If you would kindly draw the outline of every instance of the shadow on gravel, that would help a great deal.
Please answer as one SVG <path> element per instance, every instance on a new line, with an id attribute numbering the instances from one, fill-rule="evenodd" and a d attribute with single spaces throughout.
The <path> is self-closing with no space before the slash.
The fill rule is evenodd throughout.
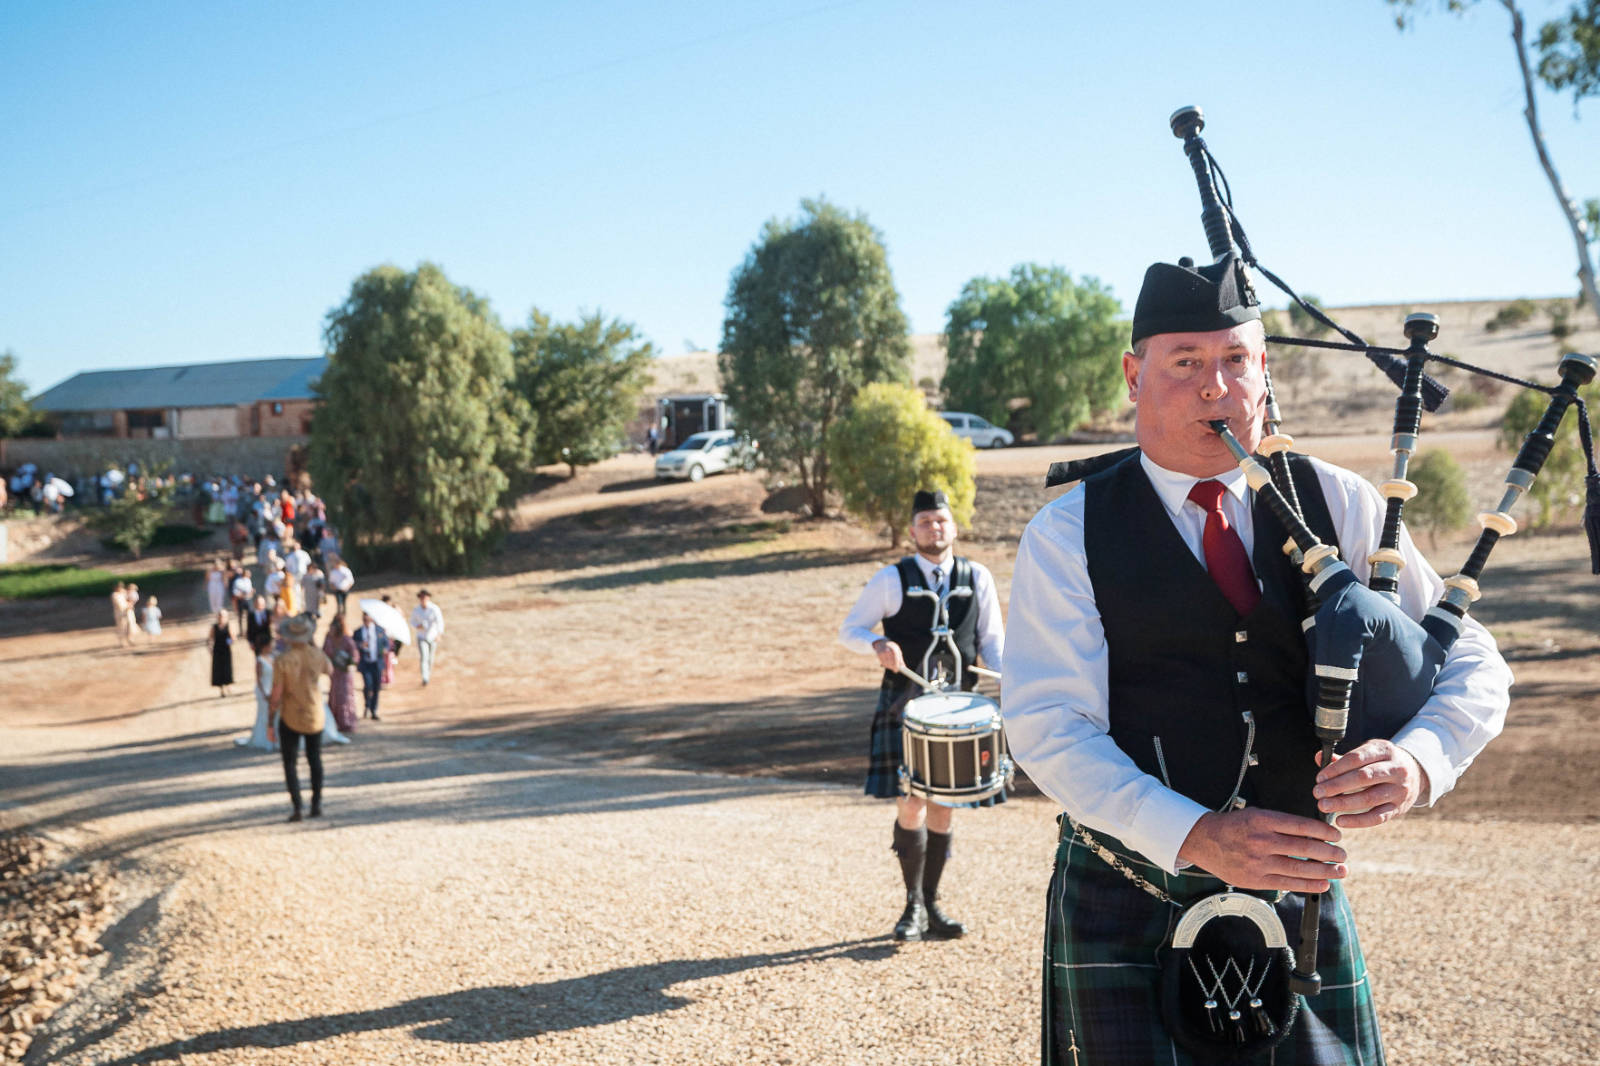
<path id="1" fill-rule="evenodd" d="M 851 686 L 805 695 L 783 694 L 740 700 L 686 704 L 680 701 L 639 705 L 593 704 L 533 715 L 521 711 L 466 721 L 438 735 L 511 751 L 558 752 L 638 766 L 832 783 L 860 789 L 865 777 L 875 689 Z M 1019 770 L 1014 791 L 1020 795 L 1039 795 L 1036 789 Z M 995 698 L 997 692 L 992 682 L 985 681 L 978 691 Z"/>
<path id="2" fill-rule="evenodd" d="M 790 786 L 632 767 L 622 776 L 615 767 L 556 762 L 490 738 L 451 742 L 362 732 L 352 744 L 324 747 L 326 817 L 294 830 L 312 833 L 346 826 L 408 822 L 459 823 L 676 807 L 755 795 Z M 5 805 L 42 812 L 28 823 L 41 831 L 78 826 L 89 820 L 164 811 L 151 828 L 107 834 L 83 853 L 85 858 L 117 858 L 148 846 L 222 831 L 274 827 L 290 810 L 279 755 L 233 745 L 238 728 L 93 749 L 77 757 L 38 763 L 0 763 Z M 303 795 L 310 785 L 302 756 L 300 774 Z"/>
<path id="3" fill-rule="evenodd" d="M 687 496 L 669 499 L 617 505 L 551 518 L 528 530 L 512 531 L 505 539 L 503 552 L 489 563 L 491 573 L 512 573 L 527 570 L 533 558 L 541 569 L 572 570 L 660 558 L 665 550 L 673 554 L 706 550 L 757 539 L 773 539 L 784 523 L 765 519 L 750 503 Z"/>
<path id="4" fill-rule="evenodd" d="M 716 959 L 683 959 L 617 969 L 586 976 L 534 984 L 490 986 L 416 998 L 389 1007 L 309 1017 L 266 1024 L 222 1029 L 152 1047 L 108 1062 L 103 1066 L 125 1066 L 231 1049 L 291 1047 L 358 1032 L 410 1029 L 415 1038 L 457 1044 L 497 1043 L 532 1038 L 541 1034 L 609 1024 L 678 1009 L 695 1000 L 669 991 L 676 984 L 731 974 L 811 962 L 883 962 L 893 957 L 896 949 L 886 936 L 781 952 Z"/>
<path id="5" fill-rule="evenodd" d="M 767 553 L 744 558 L 659 564 L 651 563 L 632 570 L 552 581 L 536 587 L 553 591 L 592 591 L 661 584 L 674 581 L 722 578 L 798 571 L 880 560 L 883 553 L 876 549 L 853 550 L 800 549 Z"/>

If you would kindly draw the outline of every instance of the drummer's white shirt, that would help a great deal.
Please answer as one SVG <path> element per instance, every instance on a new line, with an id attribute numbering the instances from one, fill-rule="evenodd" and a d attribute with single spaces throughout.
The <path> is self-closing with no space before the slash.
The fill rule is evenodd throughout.
<path id="1" fill-rule="evenodd" d="M 839 629 L 839 641 L 854 651 L 873 654 L 872 644 L 882 637 L 872 629 L 883 620 L 898 613 L 902 604 L 902 588 L 896 563 L 883 567 L 872 576 Z M 1001 611 L 992 573 L 982 564 L 969 559 L 972 570 L 973 593 L 977 604 L 976 629 L 977 646 L 981 660 L 988 669 L 1001 672 L 1005 641 Z M 920 554 L 913 554 L 914 558 L 930 588 L 935 565 Z M 947 582 L 954 559 L 943 567 Z M 914 671 L 921 667 L 916 663 L 907 663 Z"/>
<path id="2" fill-rule="evenodd" d="M 1023 533 L 1013 574 L 1008 615 L 1010 638 L 1002 687 L 1002 707 L 1009 749 L 1037 786 L 1087 827 L 1115 836 L 1162 868 L 1175 872 L 1179 847 L 1206 809 L 1140 770 L 1109 736 L 1107 647 L 1085 558 L 1081 483 L 1040 510 Z M 1429 777 L 1431 805 L 1448 792 L 1466 767 L 1503 726 L 1512 676 L 1491 635 L 1470 616 L 1438 675 L 1432 697 L 1393 740 L 1415 757 Z M 1366 582 L 1384 516 L 1384 501 L 1367 481 L 1352 472 L 1312 459 L 1346 561 L 1357 577 Z M 1204 510 L 1186 498 L 1197 478 L 1165 470 L 1141 455 L 1142 466 L 1181 536 L 1203 565 Z M 1416 620 L 1439 600 L 1443 583 L 1404 531 L 1400 546 L 1407 563 L 1400 576 L 1401 607 Z M 1253 549 L 1252 497 L 1241 470 L 1217 477 L 1228 489 L 1222 504 L 1248 550 Z"/>

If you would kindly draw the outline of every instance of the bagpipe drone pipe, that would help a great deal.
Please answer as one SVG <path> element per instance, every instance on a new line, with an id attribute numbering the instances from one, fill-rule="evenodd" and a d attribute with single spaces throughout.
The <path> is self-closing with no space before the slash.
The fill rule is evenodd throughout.
<path id="1" fill-rule="evenodd" d="M 1182 140 L 1199 188 L 1204 230 L 1214 258 L 1236 272 L 1240 286 L 1250 285 L 1246 266 L 1271 281 L 1312 317 L 1340 333 L 1345 342 L 1268 335 L 1269 343 L 1359 352 L 1367 356 L 1399 386 L 1392 441 L 1393 475 L 1378 487 L 1386 509 L 1378 549 L 1369 556 L 1371 580 L 1363 586 L 1332 546 L 1320 544 L 1303 519 L 1289 474 L 1287 453 L 1293 441 L 1279 430 L 1280 417 L 1268 377 L 1261 462 L 1247 452 L 1222 421 L 1211 423 L 1245 472 L 1252 488 L 1292 534 L 1285 548 L 1305 575 L 1310 613 L 1303 624 L 1313 673 L 1308 680 L 1312 718 L 1325 766 L 1339 753 L 1374 738 L 1391 738 L 1423 707 L 1472 603 L 1479 598 L 1479 579 L 1495 543 L 1518 528 L 1509 511 L 1533 484 L 1550 452 L 1567 409 L 1577 407 L 1578 430 L 1587 461 L 1585 527 L 1589 537 L 1593 572 L 1600 575 L 1600 473 L 1596 470 L 1589 419 L 1578 389 L 1594 379 L 1600 360 L 1573 352 L 1559 362 L 1560 384 L 1547 386 L 1500 374 L 1431 352 L 1427 344 L 1439 334 L 1435 316 L 1417 313 L 1405 319 L 1406 349 L 1372 346 L 1305 300 L 1258 262 L 1235 213 L 1227 180 L 1199 134 L 1205 123 L 1199 108 L 1186 107 L 1170 118 L 1173 134 Z M 1506 478 L 1504 493 L 1495 509 L 1480 515 L 1481 534 L 1461 571 L 1444 581 L 1444 595 L 1419 623 L 1399 608 L 1399 575 L 1406 562 L 1400 551 L 1404 505 L 1418 490 L 1407 478 L 1408 464 L 1417 447 L 1422 412 L 1435 410 L 1449 392 L 1425 372 L 1432 361 L 1544 392 L 1550 397 L 1546 412 L 1526 438 Z M 1292 980 L 1297 992 L 1313 996 L 1321 985 L 1315 969 L 1318 896 L 1309 896 Z"/>

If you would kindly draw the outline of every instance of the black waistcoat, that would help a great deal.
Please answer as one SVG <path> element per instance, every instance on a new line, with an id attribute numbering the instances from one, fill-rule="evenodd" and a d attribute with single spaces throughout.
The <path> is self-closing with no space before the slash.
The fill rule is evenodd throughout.
<path id="1" fill-rule="evenodd" d="M 1108 644 L 1110 736 L 1141 769 L 1209 809 L 1221 810 L 1237 797 L 1251 805 L 1319 818 L 1311 795 L 1317 750 L 1307 695 L 1308 657 L 1300 625 L 1305 603 L 1302 577 L 1281 549 L 1288 535 L 1264 503 L 1255 504 L 1252 564 L 1262 584 L 1262 600 L 1248 616 L 1240 617 L 1180 536 L 1136 455 L 1084 481 L 1084 531 L 1087 566 Z M 1307 523 L 1324 543 L 1337 545 L 1331 519 L 1312 465 L 1302 456 L 1291 456 L 1291 471 Z"/>
<path id="2" fill-rule="evenodd" d="M 909 589 L 926 587 L 926 580 L 914 556 L 905 556 L 896 565 L 901 584 L 902 600 L 899 612 L 882 620 L 884 637 L 899 645 L 907 666 L 915 672 L 921 673 L 923 657 L 932 643 L 935 608 L 932 599 L 907 595 Z M 977 655 L 976 635 L 977 605 L 970 561 L 963 557 L 953 557 L 947 584 L 951 589 L 964 588 L 974 589 L 973 595 L 949 599 L 949 622 L 952 637 L 962 657 L 964 688 L 970 689 L 976 684 L 976 675 L 969 670 Z M 903 676 L 885 671 L 884 683 L 897 690 L 908 686 L 912 683 Z"/>

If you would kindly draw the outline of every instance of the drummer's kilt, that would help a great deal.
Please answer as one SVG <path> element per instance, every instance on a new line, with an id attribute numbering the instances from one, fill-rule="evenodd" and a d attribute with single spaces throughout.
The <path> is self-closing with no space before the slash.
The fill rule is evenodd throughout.
<path id="1" fill-rule="evenodd" d="M 868 771 L 865 784 L 865 794 L 879 798 L 895 798 L 901 795 L 898 775 L 903 762 L 902 714 L 905 704 L 917 694 L 909 683 L 897 686 L 885 679 L 882 683 L 871 727 Z M 1005 801 L 1004 791 L 982 801 L 957 805 L 963 807 L 988 807 Z"/>
<path id="2" fill-rule="evenodd" d="M 1043 984 L 1042 1062 L 1048 1066 L 1147 1066 L 1152 1063 L 1190 1066 L 1197 1061 L 1169 1038 L 1161 1021 L 1159 990 L 1161 963 L 1180 910 L 1147 894 L 1091 851 L 1063 820 L 1063 830 L 1048 894 Z M 1384 1059 L 1369 983 L 1350 908 L 1337 880 L 1323 901 L 1318 964 L 1323 991 L 1304 1001 L 1290 1036 L 1261 1062 L 1278 1066 L 1382 1066 Z M 1184 904 L 1225 889 L 1221 881 L 1201 873 L 1166 874 L 1112 838 L 1096 833 L 1094 838 L 1119 856 L 1134 871 Z M 1275 906 L 1294 947 L 1298 936 L 1302 897 L 1289 893 Z"/>

